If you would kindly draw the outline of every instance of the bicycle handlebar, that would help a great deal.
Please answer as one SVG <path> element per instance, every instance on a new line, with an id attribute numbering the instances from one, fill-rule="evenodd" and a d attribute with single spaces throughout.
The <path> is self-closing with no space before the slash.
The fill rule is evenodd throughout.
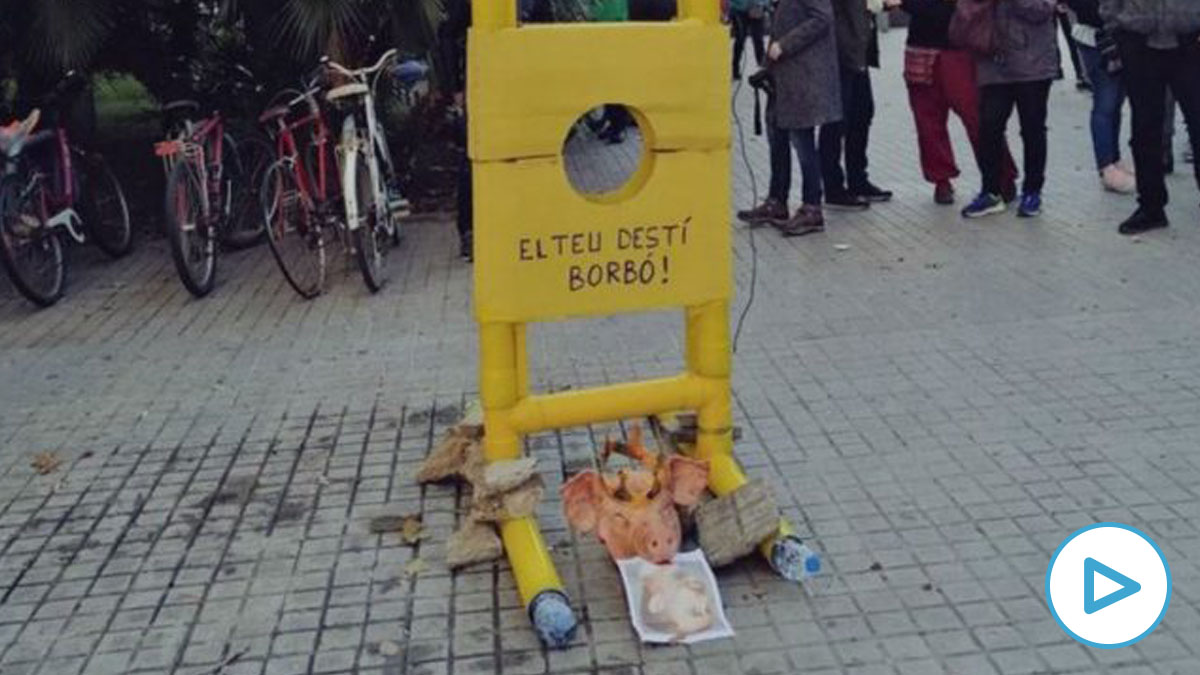
<path id="1" fill-rule="evenodd" d="M 373 66 L 352 70 L 345 67 L 331 60 L 329 56 L 322 57 L 321 62 L 323 65 L 343 75 L 353 78 L 362 78 L 378 71 L 390 60 L 394 58 L 398 53 L 398 49 L 393 48 L 384 53 Z"/>

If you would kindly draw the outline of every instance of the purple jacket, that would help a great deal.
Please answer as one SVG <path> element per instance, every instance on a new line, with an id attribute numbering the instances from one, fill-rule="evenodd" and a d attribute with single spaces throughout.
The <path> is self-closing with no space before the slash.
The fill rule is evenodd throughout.
<path id="1" fill-rule="evenodd" d="M 1028 82 L 1061 78 L 1060 54 L 1058 50 L 1056 16 L 1056 0 L 998 0 L 996 10 L 996 28 L 1000 53 L 994 57 L 977 57 L 979 85 L 983 86 L 994 84 Z"/>

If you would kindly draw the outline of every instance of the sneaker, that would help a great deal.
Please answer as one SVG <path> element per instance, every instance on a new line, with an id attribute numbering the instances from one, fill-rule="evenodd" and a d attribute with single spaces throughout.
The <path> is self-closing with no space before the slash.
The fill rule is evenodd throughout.
<path id="1" fill-rule="evenodd" d="M 978 218 L 1003 213 L 1007 208 L 1004 200 L 999 196 L 994 194 L 981 192 L 969 205 L 962 210 L 962 216 L 965 218 Z"/>
<path id="2" fill-rule="evenodd" d="M 949 205 L 955 203 L 954 188 L 950 181 L 940 181 L 935 185 L 934 198 L 935 203 L 942 205 Z"/>
<path id="3" fill-rule="evenodd" d="M 1168 227 L 1169 223 L 1164 212 L 1160 211 L 1156 213 L 1149 213 L 1139 208 L 1126 220 L 1119 225 L 1118 232 L 1123 235 L 1134 235 L 1153 230 Z"/>
<path id="4" fill-rule="evenodd" d="M 1040 193 L 1027 193 L 1022 196 L 1018 210 L 1017 217 L 1028 218 L 1036 217 L 1042 214 L 1042 203 Z"/>
<path id="5" fill-rule="evenodd" d="M 833 209 L 852 211 L 862 211 L 870 208 L 870 203 L 864 197 L 847 192 L 843 193 L 831 193 L 825 197 L 825 205 Z"/>
<path id="6" fill-rule="evenodd" d="M 821 207 L 817 205 L 803 205 L 790 220 L 778 226 L 782 235 L 786 237 L 799 237 L 824 231 L 824 221 Z"/>
<path id="7" fill-rule="evenodd" d="M 753 226 L 760 226 L 785 222 L 790 218 L 786 205 L 778 200 L 769 198 L 760 205 L 751 209 L 739 211 L 737 215 L 739 219 Z"/>
<path id="8" fill-rule="evenodd" d="M 890 201 L 894 196 L 892 191 L 882 189 L 868 181 L 863 184 L 851 189 L 851 192 L 855 195 L 863 198 L 868 202 L 874 203 Z"/>
<path id="9" fill-rule="evenodd" d="M 1120 194 L 1130 194 L 1136 191 L 1136 178 L 1123 170 L 1122 167 L 1114 163 L 1104 168 L 1100 173 L 1101 181 L 1105 190 Z"/>

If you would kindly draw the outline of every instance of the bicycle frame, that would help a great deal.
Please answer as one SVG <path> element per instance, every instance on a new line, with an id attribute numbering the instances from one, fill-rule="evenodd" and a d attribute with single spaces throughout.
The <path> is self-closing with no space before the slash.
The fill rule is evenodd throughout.
<path id="1" fill-rule="evenodd" d="M 38 194 L 40 215 L 45 227 L 49 229 L 63 227 L 77 243 L 85 243 L 85 238 L 81 231 L 82 219 L 75 209 L 77 187 L 68 136 L 64 127 L 57 125 L 54 129 L 36 133 L 26 143 L 20 154 L 9 158 L 6 173 L 11 174 L 17 172 L 15 160 L 23 158 L 30 162 L 31 166 L 25 190 L 30 191 L 42 186 Z M 36 161 L 26 155 L 31 147 L 50 142 L 54 144 L 48 167 L 50 174 Z"/>
<path id="2" fill-rule="evenodd" d="M 302 100 L 308 102 L 308 113 L 296 120 L 288 120 L 284 117 L 276 118 L 276 151 L 278 157 L 289 159 L 303 198 L 314 204 L 324 204 L 331 197 L 328 161 L 329 130 L 319 106 L 313 100 L 313 93 L 311 90 L 290 104 L 294 104 Z M 312 144 L 317 148 L 316 169 L 311 171 L 304 161 L 294 132 L 311 127 L 314 133 Z"/>
<path id="3" fill-rule="evenodd" d="M 188 121 L 182 138 L 155 143 L 155 154 L 163 159 L 165 172 L 169 173 L 180 159 L 192 162 L 199 174 L 201 185 L 205 186 L 202 196 L 202 209 L 207 216 L 211 216 L 213 198 L 220 199 L 224 146 L 224 131 L 223 120 L 219 112 L 214 112 L 212 116 L 195 125 Z M 206 149 L 211 147 L 211 153 Z"/>

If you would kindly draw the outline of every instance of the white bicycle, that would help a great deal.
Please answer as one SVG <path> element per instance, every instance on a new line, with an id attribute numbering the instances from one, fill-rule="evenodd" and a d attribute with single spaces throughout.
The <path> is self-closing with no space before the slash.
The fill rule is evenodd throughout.
<path id="1" fill-rule="evenodd" d="M 409 205 L 396 188 L 396 176 L 385 136 L 376 115 L 375 88 L 386 66 L 396 57 L 397 50 L 387 51 L 373 66 L 351 70 L 325 57 L 321 61 L 328 69 L 346 79 L 347 83 L 332 88 L 326 94 L 326 101 L 349 109 L 342 126 L 338 153 L 347 230 L 366 284 L 372 292 L 380 291 L 386 279 L 385 256 L 390 247 L 399 243 L 400 233 L 398 220 L 409 214 Z"/>

